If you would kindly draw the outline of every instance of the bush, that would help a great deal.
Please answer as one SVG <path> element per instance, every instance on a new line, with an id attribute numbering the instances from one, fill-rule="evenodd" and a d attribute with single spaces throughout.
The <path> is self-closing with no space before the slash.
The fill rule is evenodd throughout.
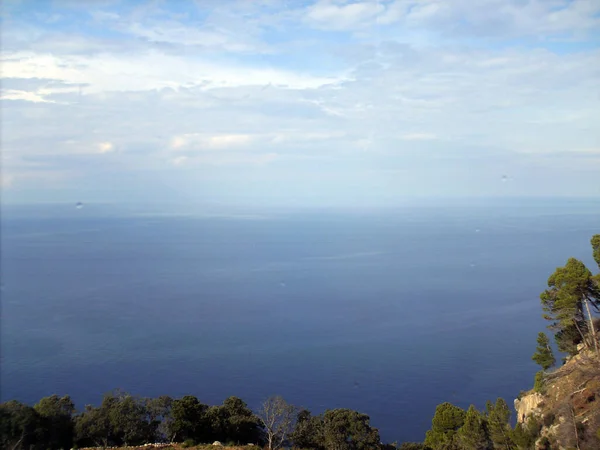
<path id="1" fill-rule="evenodd" d="M 544 373 L 543 371 L 539 371 L 535 374 L 534 383 L 534 391 L 544 395 L 545 392 L 545 384 Z"/>
<path id="2" fill-rule="evenodd" d="M 545 427 L 549 427 L 554 424 L 555 418 L 555 414 L 551 412 L 543 416 L 543 423 Z"/>
<path id="3" fill-rule="evenodd" d="M 184 448 L 194 447 L 196 444 L 193 439 L 188 439 L 184 441 L 181 446 Z"/>

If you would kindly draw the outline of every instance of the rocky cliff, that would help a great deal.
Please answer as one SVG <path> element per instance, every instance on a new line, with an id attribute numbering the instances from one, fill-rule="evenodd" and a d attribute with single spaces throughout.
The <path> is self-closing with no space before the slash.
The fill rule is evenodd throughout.
<path id="1" fill-rule="evenodd" d="M 536 444 L 538 449 L 554 449 L 565 450 L 569 449 L 592 450 L 600 450 L 600 357 L 592 352 L 582 350 L 581 353 L 567 361 L 562 367 L 546 375 L 543 389 L 539 392 L 530 391 L 515 400 L 515 408 L 517 412 L 517 421 L 521 423 L 528 422 L 533 419 L 541 426 L 540 437 Z"/>

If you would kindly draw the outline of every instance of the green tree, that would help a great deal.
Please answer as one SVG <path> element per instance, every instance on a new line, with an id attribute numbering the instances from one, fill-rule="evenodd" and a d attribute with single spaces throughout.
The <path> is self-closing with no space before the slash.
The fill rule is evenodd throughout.
<path id="1" fill-rule="evenodd" d="M 485 420 L 481 413 L 471 404 L 466 413 L 463 426 L 456 432 L 456 441 L 460 448 L 466 450 L 483 450 L 489 448 L 489 439 L 486 432 L 485 424 Z"/>
<path id="2" fill-rule="evenodd" d="M 187 395 L 179 399 L 173 400 L 171 407 L 171 421 L 168 425 L 167 430 L 168 439 L 173 442 L 182 442 L 190 439 L 199 442 L 207 442 L 212 437 L 209 423 L 206 414 L 208 406 L 199 402 L 195 396 Z"/>
<path id="3" fill-rule="evenodd" d="M 456 433 L 464 424 L 466 414 L 464 410 L 450 403 L 446 402 L 437 406 L 434 416 L 432 420 L 432 425 L 431 429 L 427 431 L 424 443 L 428 446 L 435 450 L 455 449 L 459 447 L 456 442 Z"/>
<path id="4" fill-rule="evenodd" d="M 237 397 L 231 396 L 224 401 L 221 407 L 226 412 L 227 422 L 227 440 L 239 443 L 256 443 L 260 441 L 262 437 L 263 431 L 259 418 L 249 409 L 246 403 Z"/>
<path id="5" fill-rule="evenodd" d="M 172 407 L 173 399 L 168 396 L 161 396 L 159 397 L 146 399 L 146 409 L 148 416 L 148 421 L 150 425 L 152 437 L 151 442 L 157 442 L 171 441 L 169 433 L 169 430 L 173 421 L 172 412 Z"/>
<path id="6" fill-rule="evenodd" d="M 73 447 L 74 425 L 73 417 L 75 410 L 74 404 L 69 396 L 60 397 L 55 395 L 41 399 L 34 407 L 42 422 L 43 434 L 42 438 L 45 443 L 45 447 L 49 449 L 69 449 Z"/>
<path id="7" fill-rule="evenodd" d="M 591 239 L 591 243 L 593 251 L 593 257 L 597 264 L 600 269 L 600 234 L 595 234 Z"/>
<path id="8" fill-rule="evenodd" d="M 323 437 L 326 450 L 371 450 L 379 448 L 380 444 L 380 438 L 378 430 L 370 426 L 370 420 L 369 416 L 349 409 L 326 410 L 322 417 L 323 427 Z"/>
<path id="9" fill-rule="evenodd" d="M 75 418 L 75 439 L 79 447 L 83 447 L 96 446 L 105 448 L 111 445 L 115 444 L 108 412 L 109 408 L 105 405 L 98 407 L 94 407 L 91 405 L 86 405 L 85 410 Z"/>
<path id="10" fill-rule="evenodd" d="M 0 405 L 0 448 L 9 450 L 28 449 L 33 448 L 40 439 L 40 418 L 35 409 L 29 406 L 13 400 Z"/>
<path id="11" fill-rule="evenodd" d="M 537 338 L 537 344 L 536 351 L 532 357 L 532 361 L 533 360 L 545 370 L 549 369 L 550 367 L 554 366 L 556 361 L 551 347 L 550 346 L 550 342 L 546 334 L 540 331 Z"/>
<path id="12" fill-rule="evenodd" d="M 600 310 L 600 291 L 593 279 L 591 273 L 582 262 L 574 258 L 570 258 L 564 267 L 558 267 L 548 280 L 549 289 L 545 290 L 540 296 L 543 308 L 546 313 L 543 318 L 553 322 L 549 327 L 559 331 L 562 338 L 568 337 L 566 330 L 574 327 L 580 335 L 582 341 L 590 348 L 595 348 L 599 352 L 597 339 L 596 339 L 591 309 Z M 559 345 L 565 346 L 565 344 L 558 341 Z"/>
<path id="13" fill-rule="evenodd" d="M 502 398 L 498 398 L 494 406 L 489 400 L 486 404 L 486 415 L 488 431 L 494 449 L 512 450 L 514 447 L 511 437 L 510 419 L 511 413 L 506 403 Z"/>
<path id="14" fill-rule="evenodd" d="M 147 414 L 145 402 L 143 399 L 136 398 L 126 393 L 116 392 L 116 401 L 111 402 L 111 407 L 108 412 L 109 420 L 115 439 L 126 446 L 142 444 L 149 438 L 151 434 L 150 425 L 147 420 Z"/>
<path id="15" fill-rule="evenodd" d="M 530 417 L 525 423 L 518 423 L 515 427 L 511 434 L 511 437 L 518 450 L 534 450 L 536 441 L 539 436 L 539 434 L 541 427 L 538 421 L 534 417 Z"/>
<path id="16" fill-rule="evenodd" d="M 306 449 L 322 450 L 323 436 L 323 429 L 322 418 L 318 416 L 312 416 L 309 410 L 303 409 L 297 413 L 295 427 L 291 435 L 291 439 L 295 448 Z"/>
<path id="17" fill-rule="evenodd" d="M 401 444 L 398 448 L 398 450 L 428 450 L 428 447 L 421 443 L 411 442 L 406 442 Z"/>

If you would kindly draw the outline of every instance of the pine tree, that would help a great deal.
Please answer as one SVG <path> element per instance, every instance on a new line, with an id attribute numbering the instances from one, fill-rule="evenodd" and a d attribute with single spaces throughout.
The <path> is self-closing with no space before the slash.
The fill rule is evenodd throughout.
<path id="1" fill-rule="evenodd" d="M 437 406 L 432 422 L 432 426 L 430 430 L 426 432 L 425 445 L 435 450 L 443 450 L 456 448 L 456 441 L 455 437 L 458 430 L 464 425 L 465 415 L 464 410 L 450 403 L 446 402 Z"/>
<path id="2" fill-rule="evenodd" d="M 512 450 L 514 447 L 511 437 L 510 417 L 511 413 L 506 403 L 502 398 L 498 398 L 494 406 L 489 400 L 486 405 L 488 430 L 490 438 L 493 444 L 493 449 L 504 450 Z"/>
<path id="3" fill-rule="evenodd" d="M 545 370 L 547 370 L 554 365 L 556 361 L 552 350 L 550 346 L 550 342 L 547 336 L 544 332 L 539 332 L 537 339 L 537 344 L 536 351 L 532 357 L 532 361 L 533 360 Z"/>
<path id="4" fill-rule="evenodd" d="M 574 258 L 570 258 L 564 267 L 560 267 L 549 277 L 548 282 L 549 289 L 545 290 L 540 297 L 545 313 L 544 318 L 553 322 L 549 328 L 557 330 L 556 339 L 573 335 L 566 330 L 576 329 L 581 339 L 589 348 L 593 348 L 600 353 L 595 333 L 591 308 L 600 311 L 600 288 L 585 265 L 580 261 Z M 565 348 L 566 344 L 557 339 L 558 344 Z M 571 345 L 571 352 L 575 351 Z"/>
<path id="5" fill-rule="evenodd" d="M 488 448 L 488 441 L 489 441 L 484 424 L 484 420 L 480 412 L 471 404 L 465 415 L 464 425 L 457 431 L 456 438 L 457 442 L 461 449 L 468 450 L 483 450 Z"/>

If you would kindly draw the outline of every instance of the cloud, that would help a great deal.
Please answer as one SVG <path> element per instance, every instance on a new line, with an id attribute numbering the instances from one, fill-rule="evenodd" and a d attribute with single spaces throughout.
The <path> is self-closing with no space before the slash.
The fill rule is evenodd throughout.
<path id="1" fill-rule="evenodd" d="M 206 135 L 194 133 L 176 136 L 171 139 L 170 147 L 174 150 L 190 149 L 197 150 L 221 150 L 244 146 L 252 142 L 256 137 L 248 135 L 242 134 Z"/>
<path id="2" fill-rule="evenodd" d="M 114 152 L 115 150 L 113 143 L 109 142 L 101 142 L 97 144 L 97 146 L 98 152 L 102 154 L 107 153 Z"/>
<path id="3" fill-rule="evenodd" d="M 425 133 L 410 133 L 400 136 L 400 139 L 408 141 L 420 141 L 433 140 L 437 139 L 436 135 L 435 134 Z"/>
<path id="4" fill-rule="evenodd" d="M 0 173 L 0 186 L 3 188 L 10 188 L 14 183 L 14 176 L 10 174 L 4 173 Z"/>
<path id="5" fill-rule="evenodd" d="M 378 2 L 372 1 L 368 1 L 345 4 L 338 4 L 330 0 L 321 0 L 307 9 L 306 19 L 316 27 L 331 30 L 344 30 L 360 28 L 372 22 L 376 19 L 377 15 L 384 11 L 385 7 Z"/>
<path id="6" fill-rule="evenodd" d="M 494 192 L 503 172 L 522 180 L 530 173 L 530 184 L 512 184 L 522 194 L 560 191 L 561 185 L 547 181 L 563 167 L 560 179 L 569 180 L 568 192 L 588 193 L 593 183 L 586 176 L 596 167 L 600 117 L 598 104 L 600 47 L 591 34 L 597 29 L 595 2 L 548 0 L 485 0 L 475 3 L 464 0 L 324 1 L 286 4 L 267 0 L 259 2 L 197 2 L 198 8 L 176 7 L 170 4 L 120 5 L 55 11 L 63 17 L 52 25 L 11 10 L 3 35 L 3 117 L 11 124 L 3 129 L 3 170 L 11 174 L 13 188 L 44 177 L 44 183 L 63 183 L 67 190 L 78 187 L 71 179 L 105 180 L 108 174 L 122 173 L 123 186 L 142 186 L 127 180 L 159 180 L 184 192 L 228 192 L 231 186 L 255 186 L 257 195 L 269 196 L 275 183 L 294 189 L 298 198 L 354 198 L 359 189 L 364 189 L 364 199 L 389 198 L 397 192 L 449 193 Z M 423 186 L 421 181 L 437 177 L 438 185 Z M 147 196 L 157 187 L 149 181 Z"/>
<path id="7" fill-rule="evenodd" d="M 279 69 L 256 67 L 238 67 L 233 64 L 212 62 L 205 60 L 194 60 L 150 50 L 136 55 L 108 54 L 90 56 L 78 55 L 58 56 L 27 51 L 5 53 L 2 58 L 3 73 L 5 77 L 25 79 L 48 78 L 75 85 L 85 85 L 85 94 L 115 91 L 144 91 L 167 88 L 178 88 L 186 86 L 199 86 L 203 88 L 233 87 L 259 85 L 263 86 L 269 84 L 291 89 L 316 89 L 326 85 L 339 83 L 342 79 L 338 74 L 328 77 L 301 74 Z M 52 93 L 56 89 L 49 89 L 47 93 Z"/>

